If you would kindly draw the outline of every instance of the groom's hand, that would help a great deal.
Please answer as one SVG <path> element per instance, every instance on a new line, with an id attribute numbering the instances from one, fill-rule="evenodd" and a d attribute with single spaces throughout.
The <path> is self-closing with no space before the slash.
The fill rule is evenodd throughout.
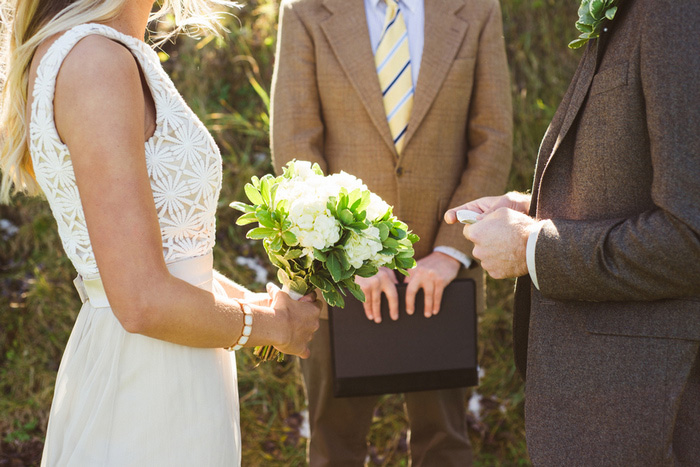
<path id="1" fill-rule="evenodd" d="M 386 295 L 389 307 L 390 316 L 392 320 L 397 320 L 399 315 L 398 302 L 398 294 L 396 288 L 397 280 L 393 271 L 385 267 L 381 267 L 376 275 L 368 278 L 356 276 L 355 281 L 361 288 L 365 295 L 365 301 L 363 305 L 365 313 L 368 319 L 377 323 L 381 323 L 381 296 L 383 292 Z"/>
<path id="2" fill-rule="evenodd" d="M 415 297 L 418 290 L 422 288 L 424 292 L 424 313 L 425 317 L 430 317 L 437 314 L 440 309 L 442 295 L 445 288 L 458 274 L 461 264 L 455 259 L 447 255 L 440 252 L 434 252 L 429 255 L 418 260 L 415 268 L 408 270 L 406 297 L 406 310 L 407 314 L 412 315 L 415 309 Z"/>
<path id="3" fill-rule="evenodd" d="M 444 216 L 445 221 L 449 224 L 453 224 L 457 222 L 457 211 L 462 210 L 469 210 L 483 215 L 476 218 L 480 219 L 485 215 L 490 213 L 500 208 L 507 208 L 527 215 L 529 211 L 531 195 L 517 192 L 510 192 L 500 196 L 483 197 L 469 202 L 463 205 L 451 209 L 446 212 Z"/>
<path id="4" fill-rule="evenodd" d="M 464 234 L 467 239 L 474 243 L 472 255 L 481 261 L 481 266 L 495 279 L 513 278 L 528 274 L 526 255 L 527 244 L 530 234 L 539 229 L 539 222 L 525 214 L 508 208 L 502 207 L 484 216 L 477 222 L 471 225 L 465 225 Z"/>

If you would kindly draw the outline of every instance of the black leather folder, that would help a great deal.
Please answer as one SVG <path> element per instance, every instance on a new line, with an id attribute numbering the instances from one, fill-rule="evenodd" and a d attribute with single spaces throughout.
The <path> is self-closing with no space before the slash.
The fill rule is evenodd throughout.
<path id="1" fill-rule="evenodd" d="M 477 338 L 475 284 L 472 279 L 456 279 L 444 290 L 440 313 L 427 319 L 423 314 L 423 291 L 419 291 L 416 298 L 416 309 L 413 315 L 405 314 L 405 284 L 398 284 L 400 313 L 397 321 L 390 320 L 386 298 L 382 296 L 382 322 L 377 324 L 367 319 L 361 302 L 350 296 L 345 298 L 346 304 L 344 308 L 330 307 L 329 312 L 330 335 L 334 380 L 334 393 L 336 397 L 372 395 L 473 386 L 478 384 L 477 359 Z"/>

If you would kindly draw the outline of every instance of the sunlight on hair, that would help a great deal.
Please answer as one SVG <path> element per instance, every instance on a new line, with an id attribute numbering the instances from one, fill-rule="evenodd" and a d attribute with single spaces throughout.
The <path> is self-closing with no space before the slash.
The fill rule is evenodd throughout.
<path id="1" fill-rule="evenodd" d="M 116 17 L 129 0 L 0 0 L 0 87 L 2 91 L 0 98 L 0 202 L 9 202 L 11 192 L 24 192 L 30 195 L 40 195 L 41 191 L 34 177 L 33 166 L 26 139 L 27 131 L 26 112 L 29 70 L 34 53 L 43 41 L 52 36 L 84 23 L 103 23 Z M 151 15 L 150 20 L 168 25 L 167 16 L 172 15 L 175 24 L 153 35 L 155 46 L 181 32 L 196 36 L 206 33 L 218 34 L 222 29 L 219 23 L 223 16 L 230 14 L 229 9 L 239 7 L 238 3 L 226 0 L 162 0 L 160 8 Z"/>

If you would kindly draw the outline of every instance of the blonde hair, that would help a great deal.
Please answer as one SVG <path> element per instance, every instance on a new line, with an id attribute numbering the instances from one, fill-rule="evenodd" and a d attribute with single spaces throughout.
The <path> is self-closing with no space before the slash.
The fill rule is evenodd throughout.
<path id="1" fill-rule="evenodd" d="M 8 202 L 12 192 L 24 192 L 30 195 L 39 195 L 41 191 L 36 181 L 27 141 L 26 107 L 28 96 L 28 77 L 30 65 L 37 48 L 47 38 L 81 24 L 93 22 L 99 23 L 108 21 L 116 17 L 129 0 L 0 0 L 0 84 L 2 91 L 0 98 L 0 202 Z M 161 8 L 151 15 L 151 20 L 159 21 L 170 13 L 175 17 L 175 28 L 157 36 L 159 43 L 182 30 L 197 33 L 203 30 L 217 32 L 222 7 L 235 7 L 236 3 L 225 0 L 160 0 Z"/>

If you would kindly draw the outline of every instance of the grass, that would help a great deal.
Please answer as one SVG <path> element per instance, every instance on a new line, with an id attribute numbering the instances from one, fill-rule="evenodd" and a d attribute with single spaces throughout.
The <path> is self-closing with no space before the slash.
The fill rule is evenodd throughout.
<path id="1" fill-rule="evenodd" d="M 0 206 L 0 217 L 20 229 L 11 236 L 0 231 L 0 464 L 11 459 L 16 466 L 38 464 L 58 364 L 80 304 L 72 287 L 73 269 L 63 253 L 51 213 L 44 201 L 17 196 L 12 206 Z M 237 263 L 236 258 L 245 257 L 267 265 L 261 246 L 245 239 L 245 230 L 234 225 L 237 214 L 226 205 L 243 197 L 243 184 L 253 176 L 270 172 L 268 96 L 274 58 L 278 1 L 253 0 L 226 22 L 230 32 L 224 39 L 206 38 L 200 41 L 184 38 L 163 47 L 164 64 L 183 96 L 214 134 L 224 157 L 224 185 L 218 212 L 216 267 L 233 279 L 252 288 L 262 288 L 253 270 Z M 575 37 L 576 3 L 551 0 L 502 0 L 505 38 L 511 71 L 515 129 L 514 158 L 508 189 L 527 190 L 531 185 L 534 162 L 540 141 L 575 68 L 580 52 L 571 52 L 565 45 Z M 479 359 L 483 374 L 480 385 L 472 390 L 479 417 L 471 410 L 469 429 L 477 466 L 529 465 L 524 436 L 522 384 L 514 369 L 511 351 L 512 281 L 488 281 L 488 310 L 479 319 Z M 298 368 L 294 361 L 256 366 L 250 352 L 242 351 L 238 362 L 244 466 L 304 465 L 305 440 L 300 433 L 304 396 Z M 407 466 L 406 437 L 407 424 L 401 395 L 383 396 L 376 410 L 370 433 L 370 461 L 372 465 Z"/>

